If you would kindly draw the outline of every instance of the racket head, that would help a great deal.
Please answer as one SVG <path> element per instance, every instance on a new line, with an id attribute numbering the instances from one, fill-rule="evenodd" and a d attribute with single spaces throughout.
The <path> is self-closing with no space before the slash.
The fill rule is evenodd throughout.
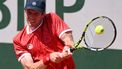
<path id="1" fill-rule="evenodd" d="M 100 51 L 105 49 L 111 46 L 114 42 L 116 38 L 117 32 L 116 27 L 113 21 L 109 18 L 105 16 L 99 16 L 101 17 L 97 17 L 93 19 L 92 19 L 88 25 L 84 35 L 84 41 L 86 45 L 87 48 L 94 51 Z M 94 31 L 97 25 L 98 26 L 99 25 L 103 26 L 104 30 L 105 31 L 101 34 L 96 34 L 96 32 Z"/>

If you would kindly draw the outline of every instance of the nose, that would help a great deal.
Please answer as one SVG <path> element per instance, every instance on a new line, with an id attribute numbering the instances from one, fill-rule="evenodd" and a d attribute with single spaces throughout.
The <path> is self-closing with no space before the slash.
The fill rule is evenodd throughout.
<path id="1" fill-rule="evenodd" d="M 31 19 L 33 19 L 33 15 L 31 14 L 27 16 Z"/>

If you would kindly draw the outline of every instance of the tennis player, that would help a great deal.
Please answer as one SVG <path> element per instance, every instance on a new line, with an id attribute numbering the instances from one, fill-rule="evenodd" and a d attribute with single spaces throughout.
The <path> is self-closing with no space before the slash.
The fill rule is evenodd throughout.
<path id="1" fill-rule="evenodd" d="M 73 40 L 72 33 L 72 29 L 58 16 L 54 13 L 50 13 L 46 14 L 45 11 L 45 6 L 46 8 L 45 2 L 46 4 L 45 0 L 27 0 L 25 7 L 25 12 L 27 20 L 27 25 L 15 36 L 13 40 L 14 48 L 15 53 L 18 60 L 22 64 L 24 69 L 75 69 L 75 65 L 72 57 L 72 53 L 69 50 L 69 48 L 73 48 L 74 43 Z"/>

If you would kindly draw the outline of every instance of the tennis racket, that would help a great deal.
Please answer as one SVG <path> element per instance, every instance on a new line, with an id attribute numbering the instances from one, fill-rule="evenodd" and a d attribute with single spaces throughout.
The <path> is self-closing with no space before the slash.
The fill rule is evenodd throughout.
<path id="1" fill-rule="evenodd" d="M 100 51 L 105 49 L 111 46 L 114 42 L 116 38 L 117 34 L 116 26 L 115 25 L 113 21 L 109 18 L 105 16 L 101 16 L 97 17 L 91 20 L 86 26 L 80 38 L 76 44 L 75 43 L 75 47 L 70 49 L 70 52 L 74 52 L 73 51 L 81 48 L 85 48 L 95 51 Z M 85 45 L 87 46 L 82 46 L 80 45 L 82 41 L 84 41 L 84 45 Z M 99 26 L 103 28 L 101 29 L 98 28 L 96 31 L 95 29 Z"/>

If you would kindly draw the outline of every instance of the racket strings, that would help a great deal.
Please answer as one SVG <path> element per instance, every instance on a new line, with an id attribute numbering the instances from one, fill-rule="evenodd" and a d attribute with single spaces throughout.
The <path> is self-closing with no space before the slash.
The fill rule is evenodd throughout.
<path id="1" fill-rule="evenodd" d="M 108 47 L 109 45 L 109 43 L 110 45 L 113 40 L 115 36 L 115 30 L 111 22 L 112 21 L 106 18 L 98 18 L 94 20 L 93 20 L 89 27 L 88 28 L 85 35 L 85 42 L 89 48 L 97 48 L 98 50 L 98 48 L 102 49 Z M 103 34 L 100 35 L 96 34 L 94 30 L 97 25 L 102 25 L 103 26 L 105 30 Z"/>

